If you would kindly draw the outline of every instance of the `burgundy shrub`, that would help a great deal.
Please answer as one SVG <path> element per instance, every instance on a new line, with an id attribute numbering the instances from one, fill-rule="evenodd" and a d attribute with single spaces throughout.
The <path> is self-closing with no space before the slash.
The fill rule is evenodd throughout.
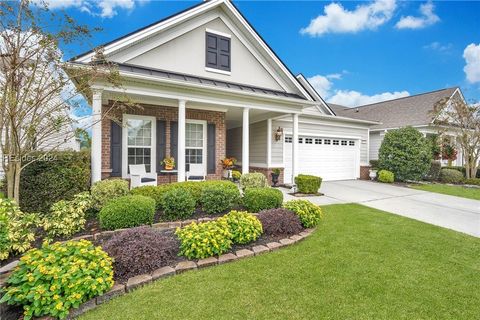
<path id="1" fill-rule="evenodd" d="M 125 281 L 129 278 L 134 276 L 151 272 L 159 268 L 172 264 L 177 258 L 179 250 L 179 245 L 178 241 L 174 235 L 163 233 L 151 227 L 144 226 L 127 230 L 115 235 L 101 246 L 114 260 L 114 275 L 116 280 Z"/>
<path id="2" fill-rule="evenodd" d="M 261 222 L 263 227 L 263 231 L 265 235 L 276 236 L 288 235 L 288 236 L 300 233 L 303 229 L 301 222 L 298 216 L 293 212 L 289 210 L 282 208 L 278 208 L 274 209 L 264 210 L 259 213 L 257 217 Z"/>

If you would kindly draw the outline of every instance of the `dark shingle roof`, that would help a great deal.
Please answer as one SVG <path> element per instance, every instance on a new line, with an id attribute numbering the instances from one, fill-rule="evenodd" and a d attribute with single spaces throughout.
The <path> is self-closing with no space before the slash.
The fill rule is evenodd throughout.
<path id="1" fill-rule="evenodd" d="M 331 110 L 337 115 L 346 109 L 351 109 L 348 107 L 336 104 L 328 103 L 327 103 Z"/>
<path id="2" fill-rule="evenodd" d="M 430 124 L 434 118 L 433 110 L 436 103 L 442 99 L 451 97 L 458 88 L 454 87 L 401 98 L 352 108 L 329 104 L 329 106 L 333 109 L 337 116 L 341 116 L 365 120 L 371 120 L 381 122 L 381 124 L 372 127 L 372 129 L 395 128 L 407 126 L 423 125 Z"/>

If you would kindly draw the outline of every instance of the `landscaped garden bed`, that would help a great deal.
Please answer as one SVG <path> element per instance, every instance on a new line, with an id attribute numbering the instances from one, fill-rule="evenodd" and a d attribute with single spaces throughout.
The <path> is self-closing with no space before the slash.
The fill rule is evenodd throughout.
<path id="1" fill-rule="evenodd" d="M 128 190 L 128 183 L 119 179 L 102 181 L 93 186 L 91 192 L 80 193 L 68 201 L 62 200 L 54 204 L 49 212 L 41 216 L 25 214 L 12 201 L 3 199 L 0 213 L 7 217 L 0 233 L 0 245 L 3 261 L 10 262 L 9 267 L 3 266 L 0 286 L 4 286 L 2 302 L 23 306 L 25 317 L 48 315 L 63 318 L 72 310 L 83 310 L 102 302 L 119 290 L 130 290 L 163 274 L 220 263 L 269 251 L 295 242 L 306 236 L 305 229 L 315 227 L 323 216 L 319 207 L 306 201 L 298 200 L 283 203 L 283 196 L 280 190 L 267 187 L 263 182 L 266 178 L 256 174 L 246 175 L 241 185 L 244 195 L 234 183 L 227 181 L 187 182 L 155 187 L 144 187 Z M 91 278 L 87 275 L 77 276 L 71 274 L 97 267 L 105 268 L 106 278 L 98 277 L 79 294 L 72 291 L 69 286 Z M 46 270 L 73 270 L 60 279 L 60 285 L 53 284 L 56 276 Z M 56 294 L 38 304 L 30 298 L 40 299 L 51 290 Z M 70 252 L 78 244 L 79 248 Z"/>

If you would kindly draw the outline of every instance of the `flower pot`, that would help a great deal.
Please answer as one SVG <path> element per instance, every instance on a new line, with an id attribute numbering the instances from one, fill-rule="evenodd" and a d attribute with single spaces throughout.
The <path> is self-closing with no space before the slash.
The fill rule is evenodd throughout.
<path id="1" fill-rule="evenodd" d="M 232 176 L 232 170 L 226 169 L 224 169 L 223 172 L 223 177 L 226 179 L 230 179 Z"/>
<path id="2" fill-rule="evenodd" d="M 376 179 L 375 178 L 377 177 L 377 170 L 371 169 L 369 171 L 369 176 L 372 181 Z"/>
<path id="3" fill-rule="evenodd" d="M 280 174 L 271 173 L 272 180 L 273 186 L 274 187 L 276 186 L 279 180 L 278 181 L 279 175 Z"/>
<path id="4" fill-rule="evenodd" d="M 164 166 L 165 170 L 172 170 L 175 168 L 171 165 L 166 165 Z"/>

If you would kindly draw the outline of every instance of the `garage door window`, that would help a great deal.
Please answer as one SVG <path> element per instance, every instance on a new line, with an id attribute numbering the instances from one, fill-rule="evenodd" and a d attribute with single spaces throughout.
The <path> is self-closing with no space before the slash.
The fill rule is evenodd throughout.
<path id="1" fill-rule="evenodd" d="M 316 138 L 315 140 L 315 144 L 322 144 L 322 139 Z"/>
<path id="2" fill-rule="evenodd" d="M 311 138 L 305 138 L 305 143 L 308 144 L 313 144 L 313 139 Z"/>
<path id="3" fill-rule="evenodd" d="M 298 141 L 298 143 L 302 144 L 303 142 L 303 138 L 299 138 Z"/>
<path id="4" fill-rule="evenodd" d="M 285 137 L 285 143 L 292 143 L 292 137 Z"/>
<path id="5" fill-rule="evenodd" d="M 355 146 L 355 141 L 349 141 L 349 146 Z"/>
<path id="6" fill-rule="evenodd" d="M 331 144 L 331 140 L 329 139 L 325 139 L 324 142 L 325 145 L 330 145 Z"/>
<path id="7" fill-rule="evenodd" d="M 339 145 L 339 140 L 333 140 L 333 145 Z"/>
<path id="8" fill-rule="evenodd" d="M 343 146 L 347 146 L 347 141 L 343 140 L 341 142 L 342 147 Z"/>

